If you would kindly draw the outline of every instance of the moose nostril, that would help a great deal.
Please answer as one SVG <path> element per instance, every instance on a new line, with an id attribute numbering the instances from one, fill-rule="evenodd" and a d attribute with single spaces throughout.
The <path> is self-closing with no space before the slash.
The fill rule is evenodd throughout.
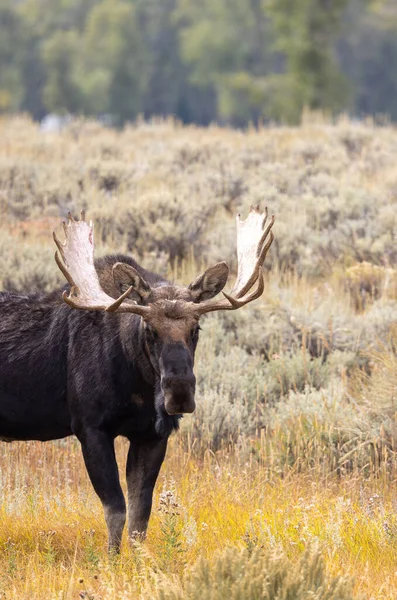
<path id="1" fill-rule="evenodd" d="M 191 362 L 187 363 L 189 364 L 183 365 L 169 365 L 167 369 L 168 376 L 189 378 L 191 373 L 192 367 L 193 366 Z"/>

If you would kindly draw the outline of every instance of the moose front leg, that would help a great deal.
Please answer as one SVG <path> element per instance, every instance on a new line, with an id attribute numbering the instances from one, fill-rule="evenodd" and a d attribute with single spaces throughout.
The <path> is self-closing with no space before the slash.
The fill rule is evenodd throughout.
<path id="1" fill-rule="evenodd" d="M 126 508 L 124 496 L 120 485 L 118 469 L 114 449 L 114 440 L 104 432 L 96 429 L 89 429 L 78 435 L 82 448 L 85 464 L 92 484 L 103 505 L 108 532 L 108 544 L 109 552 L 119 552 L 124 527 L 126 519 Z"/>
<path id="2" fill-rule="evenodd" d="M 152 502 L 153 490 L 162 464 L 165 456 L 167 445 L 167 439 L 152 441 L 131 441 L 127 462 L 128 511 L 128 532 L 130 540 L 143 539 L 146 537 L 146 532 L 152 506 Z"/>

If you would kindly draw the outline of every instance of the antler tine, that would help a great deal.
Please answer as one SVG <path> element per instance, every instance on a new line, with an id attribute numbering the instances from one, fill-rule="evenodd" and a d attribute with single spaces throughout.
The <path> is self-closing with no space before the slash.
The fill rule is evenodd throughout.
<path id="1" fill-rule="evenodd" d="M 239 299 L 233 297 L 225 292 L 222 292 L 225 298 L 221 300 L 213 302 L 209 301 L 200 304 L 196 312 L 199 314 L 203 314 L 220 310 L 236 310 L 256 299 L 260 297 L 264 290 L 264 279 L 263 274 L 261 271 L 257 281 L 258 285 L 257 288 L 249 294 Z"/>
<path id="2" fill-rule="evenodd" d="M 261 267 L 266 257 L 268 251 L 270 247 L 274 240 L 274 236 L 273 232 L 270 232 L 270 235 L 268 240 L 264 245 L 261 251 L 259 256 L 258 261 L 260 263 Z M 273 215 L 273 219 L 272 226 L 275 220 Z"/>
<path id="3" fill-rule="evenodd" d="M 264 231 L 260 240 L 258 244 L 258 257 L 260 256 L 261 250 L 260 250 L 267 238 L 274 224 L 275 220 L 275 216 L 273 214 L 269 223 L 267 227 Z M 266 216 L 263 222 L 263 228 L 265 227 L 267 220 L 267 214 L 266 212 Z M 263 247 L 262 250 L 263 252 Z"/>
<path id="4" fill-rule="evenodd" d="M 72 289 L 76 287 L 72 278 L 66 268 L 64 263 L 63 263 L 59 257 L 59 256 L 58 252 L 55 252 L 54 258 L 59 268 L 65 277 L 68 282 L 72 287 Z M 61 250 L 61 255 L 64 261 L 64 256 L 62 251 Z"/>
<path id="5" fill-rule="evenodd" d="M 217 301 L 204 301 L 197 306 L 196 313 L 201 314 L 218 310 L 235 310 L 259 297 L 264 292 L 264 279 L 261 269 L 268 251 L 274 239 L 274 235 L 271 230 L 275 221 L 274 214 L 267 225 L 268 214 L 267 207 L 262 215 L 257 204 L 254 208 L 251 204 L 248 218 L 242 221 L 239 213 L 237 217 L 237 235 L 238 271 L 236 281 L 230 293 L 223 293 L 225 298 Z M 255 289 L 251 291 L 256 283 Z"/>
<path id="6" fill-rule="evenodd" d="M 263 274 L 264 273 L 260 272 L 258 278 L 257 283 L 258 281 L 258 286 L 256 290 L 247 295 L 243 297 L 238 299 L 234 298 L 230 295 L 224 292 L 222 293 L 225 297 L 235 309 L 239 308 L 244 305 L 261 296 L 264 290 L 264 279 Z"/>
<path id="7" fill-rule="evenodd" d="M 116 312 L 117 310 L 121 305 L 124 299 L 126 299 L 133 289 L 132 285 L 114 302 L 108 307 L 106 309 L 107 312 Z"/>
<path id="8" fill-rule="evenodd" d="M 72 307 L 77 309 L 81 309 L 82 308 L 79 303 L 72 300 L 73 296 L 79 297 L 78 296 L 78 289 L 77 287 L 73 285 L 70 289 L 69 294 L 66 290 L 62 292 L 62 297 L 64 301 Z"/>
<path id="9" fill-rule="evenodd" d="M 76 286 L 72 286 L 69 293 L 65 290 L 62 294 L 63 300 L 74 309 L 85 310 L 85 309 L 109 312 L 126 313 L 133 313 L 145 317 L 150 313 L 150 307 L 131 304 L 122 305 L 122 303 L 131 291 L 133 287 L 131 287 L 109 306 L 101 305 L 84 306 L 80 303 L 79 294 L 79 290 Z M 76 297 L 76 300 L 72 299 Z"/>
<path id="10" fill-rule="evenodd" d="M 54 233 L 53 231 L 53 238 L 64 261 L 63 245 L 62 244 L 56 235 L 55 231 Z"/>

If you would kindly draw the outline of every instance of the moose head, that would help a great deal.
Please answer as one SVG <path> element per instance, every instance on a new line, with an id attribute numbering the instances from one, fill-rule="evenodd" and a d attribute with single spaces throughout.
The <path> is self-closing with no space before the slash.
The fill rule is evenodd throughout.
<path id="1" fill-rule="evenodd" d="M 64 291 L 63 300 L 75 309 L 97 311 L 116 314 L 130 313 L 139 316 L 144 348 L 161 387 L 165 411 L 171 415 L 194 412 L 195 377 L 193 372 L 194 356 L 199 334 L 199 320 L 203 314 L 220 310 L 235 310 L 256 299 L 264 292 L 262 265 L 274 238 L 271 230 L 274 223 L 274 216 L 268 221 L 267 208 L 262 215 L 258 206 L 251 206 L 248 217 L 244 220 L 237 214 L 237 240 L 238 268 L 236 281 L 230 293 L 223 292 L 223 299 L 214 299 L 223 289 L 228 279 L 229 268 L 224 261 L 209 268 L 186 287 L 180 287 L 164 281 L 150 284 L 132 265 L 120 262 L 114 264 L 112 270 L 113 283 L 120 296 L 116 299 L 107 294 L 101 287 L 94 262 L 93 222 L 87 223 L 83 210 L 79 221 L 74 220 L 69 212 L 68 223 L 63 224 L 66 240 L 62 244 L 54 234 L 54 239 L 59 250 L 55 256 L 57 264 L 71 286 L 70 291 Z"/>

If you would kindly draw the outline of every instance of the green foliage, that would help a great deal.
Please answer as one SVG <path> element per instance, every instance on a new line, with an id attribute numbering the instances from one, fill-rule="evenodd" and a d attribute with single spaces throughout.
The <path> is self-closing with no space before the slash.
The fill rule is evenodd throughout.
<path id="1" fill-rule="evenodd" d="M 347 106 L 347 86 L 333 54 L 334 42 L 338 33 L 339 25 L 349 0 L 337 0 L 330 3 L 319 0 L 304 0 L 298 3 L 293 0 L 269 0 L 269 9 L 276 31 L 276 48 L 284 54 L 286 62 L 286 74 L 279 77 L 286 82 L 284 92 L 288 97 L 290 107 L 288 111 L 291 120 L 298 121 L 304 108 L 307 107 L 313 110 L 338 111 Z"/>
<path id="2" fill-rule="evenodd" d="M 392 67 L 397 59 L 397 38 L 396 34 L 397 22 L 395 11 L 392 1 L 386 0 L 375 1 L 367 0 L 350 0 L 343 27 L 343 39 L 339 44 L 339 48 L 343 62 L 344 70 L 354 91 L 354 104 L 355 112 L 359 115 L 368 114 L 389 115 L 394 121 L 397 117 L 397 108 L 395 103 L 391 100 L 397 92 L 397 83 L 396 70 Z"/>
<path id="3" fill-rule="evenodd" d="M 135 120 L 140 115 L 176 115 L 182 120 L 208 124 L 214 120 L 239 126 L 262 121 L 299 122 L 306 109 L 334 114 L 351 108 L 358 114 L 386 113 L 397 118 L 393 100 L 397 89 L 396 70 L 390 67 L 397 61 L 396 22 L 387 3 L 377 3 L 374 10 L 367 0 L 338 0 L 331 2 L 320 0 L 251 0 L 245 3 L 238 0 L 75 0 L 23 0 L 16 2 L 0 0 L 0 113 L 28 111 L 36 118 L 42 118 L 47 111 L 107 117 L 116 125 Z"/>
<path id="4" fill-rule="evenodd" d="M 93 8 L 88 17 L 82 43 L 84 50 L 82 61 L 80 82 L 85 100 L 85 109 L 88 114 L 109 113 L 116 116 L 122 121 L 135 119 L 142 108 L 142 95 L 146 85 L 145 52 L 135 8 L 132 3 L 121 0 L 116 1 L 104 0 Z"/>
<path id="5" fill-rule="evenodd" d="M 22 73 L 25 57 L 27 37 L 26 27 L 23 21 L 8 0 L 0 0 L 0 29 L 1 33 L 0 38 L 0 113 L 5 112 L 11 112 L 17 110 L 21 104 L 23 93 L 23 88 Z"/>
<path id="6" fill-rule="evenodd" d="M 77 78 L 74 72 L 76 61 L 79 55 L 79 40 L 76 32 L 58 30 L 51 37 L 47 38 L 43 46 L 43 59 L 47 72 L 47 80 L 43 92 L 43 100 L 46 107 L 49 111 L 59 113 L 65 113 L 69 112 L 78 113 L 81 109 L 81 95 Z"/>
<path id="7" fill-rule="evenodd" d="M 291 563 L 284 553 L 273 551 L 264 552 L 256 548 L 250 553 L 247 549 L 228 548 L 217 552 L 211 560 L 201 557 L 186 573 L 180 587 L 169 582 L 159 584 L 156 596 L 157 600 L 223 600 L 227 597 L 231 600 L 305 600 L 313 599 L 320 600 L 354 600 L 353 587 L 350 578 L 341 576 L 333 577 L 326 572 L 323 560 L 318 552 L 307 550 L 297 562 Z"/>
<path id="8" fill-rule="evenodd" d="M 240 125 L 252 119 L 257 120 L 262 116 L 266 93 L 262 83 L 263 76 L 269 71 L 271 60 L 269 39 L 271 35 L 268 19 L 261 3 L 255 0 L 248 3 L 242 3 L 237 0 L 230 2 L 223 0 L 204 0 L 199 3 L 193 3 L 188 0 L 179 0 L 177 14 L 181 24 L 181 56 L 192 66 L 191 81 L 202 87 L 213 86 L 217 97 L 218 114 L 221 119 Z"/>

